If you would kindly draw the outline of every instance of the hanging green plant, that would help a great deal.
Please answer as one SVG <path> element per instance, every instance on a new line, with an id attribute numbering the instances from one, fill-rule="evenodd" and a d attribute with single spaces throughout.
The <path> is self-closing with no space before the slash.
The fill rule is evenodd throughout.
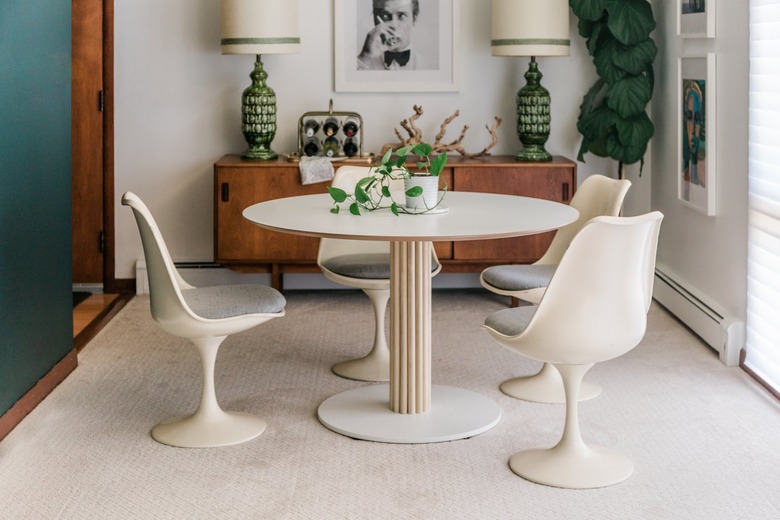
<path id="1" fill-rule="evenodd" d="M 651 5 L 647 0 L 569 0 L 569 4 L 578 20 L 578 32 L 585 40 L 599 78 L 584 96 L 576 126 L 583 137 L 577 160 L 583 161 L 587 152 L 618 161 L 622 178 L 624 165 L 643 162 L 648 143 L 654 132 L 654 126 L 645 110 L 652 97 L 654 85 L 653 62 L 659 50 L 650 35 L 656 26 Z"/>
<path id="2" fill-rule="evenodd" d="M 442 199 L 437 197 L 439 177 L 447 162 L 447 152 L 432 156 L 433 146 L 427 143 L 419 143 L 395 149 L 387 149 L 379 164 L 373 165 L 369 176 L 359 180 L 351 193 L 332 186 L 328 187 L 328 191 L 335 204 L 330 208 L 331 213 L 339 213 L 341 203 L 347 203 L 351 214 L 360 215 L 362 211 L 371 211 L 387 208 L 396 216 L 400 213 L 415 214 L 429 213 L 439 205 Z M 416 177 L 427 177 L 433 180 L 428 189 L 433 191 L 430 205 L 422 201 L 423 206 L 411 208 L 397 203 L 393 198 L 390 188 L 391 181 L 403 179 L 407 180 Z M 429 199 L 424 194 L 425 188 L 419 185 L 405 187 L 404 194 L 408 199 L 420 198 Z M 416 156 L 415 169 L 410 168 L 407 157 Z M 446 182 L 442 191 L 447 192 Z"/>

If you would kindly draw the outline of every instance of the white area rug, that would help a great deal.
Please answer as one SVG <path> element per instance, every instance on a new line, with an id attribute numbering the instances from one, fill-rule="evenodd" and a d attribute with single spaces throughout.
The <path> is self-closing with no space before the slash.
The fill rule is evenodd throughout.
<path id="1" fill-rule="evenodd" d="M 430 445 L 394 445 L 352 440 L 327 430 L 316 420 L 316 407 L 333 393 L 367 384 L 342 379 L 330 373 L 331 364 L 365 353 L 373 337 L 370 303 L 362 293 L 349 291 L 289 292 L 286 316 L 225 340 L 217 364 L 217 392 L 223 408 L 266 416 L 270 427 L 257 439 L 234 447 L 198 450 L 172 448 L 154 442 L 148 432 L 155 423 L 194 410 L 200 390 L 199 361 L 188 343 L 163 333 L 150 318 L 147 297 L 135 297 L 80 354 L 80 367 L 0 444 L 0 519 L 734 519 L 780 519 L 780 405 L 739 369 L 724 367 L 713 352 L 656 305 L 652 308 L 645 342 L 624 357 L 595 366 L 588 376 L 605 387 L 601 396 L 580 406 L 581 428 L 586 441 L 618 449 L 633 459 L 636 469 L 631 479 L 610 488 L 579 491 L 551 488 L 526 481 L 510 472 L 507 459 L 518 450 L 555 444 L 562 429 L 564 406 L 526 403 L 503 395 L 497 387 L 506 378 L 535 371 L 540 366 L 496 345 L 480 327 L 486 315 L 505 306 L 507 301 L 479 290 L 434 292 L 434 383 L 468 388 L 494 399 L 503 409 L 503 420 L 491 431 L 470 439 Z"/>

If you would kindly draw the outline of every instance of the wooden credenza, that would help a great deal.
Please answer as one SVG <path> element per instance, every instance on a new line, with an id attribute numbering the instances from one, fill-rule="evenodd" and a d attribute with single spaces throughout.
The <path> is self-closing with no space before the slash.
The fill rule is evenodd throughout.
<path id="1" fill-rule="evenodd" d="M 273 286 L 281 290 L 283 273 L 319 272 L 316 266 L 318 239 L 266 230 L 255 225 L 243 218 L 242 213 L 245 208 L 258 202 L 284 197 L 327 192 L 327 183 L 301 185 L 298 164 L 281 159 L 267 162 L 244 161 L 238 155 L 226 155 L 214 164 L 214 260 L 230 269 L 246 272 L 271 272 Z M 490 156 L 473 159 L 451 156 L 442 174 L 450 190 L 512 194 L 547 199 L 568 204 L 577 187 L 576 163 L 561 157 L 555 157 L 551 163 L 519 163 L 511 156 Z M 551 241 L 553 232 L 532 236 L 506 239 L 435 243 L 435 249 L 446 273 L 479 272 L 490 265 L 510 263 L 530 263 L 542 256 Z"/>

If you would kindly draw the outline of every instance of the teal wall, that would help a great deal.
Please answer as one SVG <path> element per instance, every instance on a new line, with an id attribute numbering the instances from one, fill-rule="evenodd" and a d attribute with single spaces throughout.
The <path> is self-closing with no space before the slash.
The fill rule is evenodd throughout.
<path id="1" fill-rule="evenodd" d="M 73 348 L 72 331 L 71 206 L 71 0 L 1 0 L 0 5 L 0 416 L 4 413 Z"/>

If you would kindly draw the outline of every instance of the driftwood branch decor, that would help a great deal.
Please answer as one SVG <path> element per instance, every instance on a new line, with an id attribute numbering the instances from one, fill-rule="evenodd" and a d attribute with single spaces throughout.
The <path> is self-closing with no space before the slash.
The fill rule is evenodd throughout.
<path id="1" fill-rule="evenodd" d="M 498 142 L 497 130 L 500 126 L 502 121 L 501 117 L 495 116 L 495 122 L 490 126 L 484 125 L 491 137 L 491 143 L 479 152 L 470 153 L 465 150 L 462 143 L 469 128 L 468 124 L 464 125 L 457 139 L 449 143 L 441 143 L 446 133 L 446 127 L 461 114 L 457 109 L 452 115 L 448 117 L 441 123 L 439 133 L 435 136 L 435 140 L 432 144 L 434 153 L 458 152 L 463 156 L 472 158 L 486 155 Z M 423 141 L 421 129 L 416 125 L 416 121 L 423 115 L 423 107 L 415 105 L 413 115 L 399 123 L 409 136 L 405 138 L 398 129 L 394 129 L 395 133 L 401 144 L 390 143 L 383 146 L 381 154 L 383 154 L 389 149 L 418 144 Z"/>

